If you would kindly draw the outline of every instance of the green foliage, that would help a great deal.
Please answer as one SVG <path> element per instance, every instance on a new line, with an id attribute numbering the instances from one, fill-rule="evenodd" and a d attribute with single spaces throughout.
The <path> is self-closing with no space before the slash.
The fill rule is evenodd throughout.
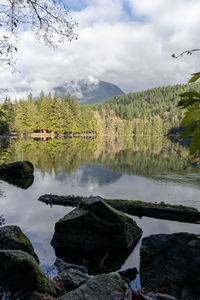
<path id="1" fill-rule="evenodd" d="M 177 105 L 183 108 L 187 108 L 187 110 L 184 117 L 182 121 L 182 126 L 187 126 L 185 130 L 182 132 L 181 137 L 183 138 L 190 137 L 191 135 L 192 139 L 190 145 L 190 154 L 192 155 L 198 152 L 200 148 L 200 93 L 195 91 L 195 92 L 191 91 L 191 92 L 184 93 L 180 95 L 181 99 Z M 192 77 L 189 82 L 193 82 L 199 79 L 200 77 L 200 73 L 194 73 Z"/>
<path id="2" fill-rule="evenodd" d="M 190 78 L 189 83 L 196 82 L 200 77 L 200 72 L 196 72 L 198 73 L 193 73 L 191 79 Z"/>
<path id="3" fill-rule="evenodd" d="M 104 108 L 108 112 L 112 110 L 122 119 L 131 120 L 135 118 L 138 119 L 147 119 L 153 116 L 160 116 L 163 120 L 166 116 L 166 112 L 168 112 L 169 117 L 171 120 L 176 117 L 180 120 L 182 117 L 182 112 L 175 106 L 178 102 L 178 96 L 181 94 L 192 91 L 195 87 L 195 90 L 200 92 L 200 83 L 192 83 L 194 84 L 178 85 L 163 87 L 154 88 L 139 92 L 131 93 L 116 96 L 108 100 L 103 104 L 98 104 L 90 106 L 95 110 L 98 110 L 100 114 Z"/>
<path id="4" fill-rule="evenodd" d="M 3 129 L 3 124 L 4 118 L 7 125 L 8 130 L 14 132 L 22 134 L 36 132 L 55 132 L 59 134 L 67 134 L 96 133 L 97 128 L 93 112 L 79 105 L 78 100 L 75 99 L 69 94 L 61 99 L 60 100 L 57 94 L 45 96 L 43 92 L 41 92 L 39 98 L 34 102 L 31 95 L 29 95 L 26 100 L 21 100 L 17 102 L 13 103 L 7 97 L 0 110 L 0 130 Z"/>
<path id="5" fill-rule="evenodd" d="M 181 120 L 183 117 L 183 112 L 177 107 L 179 94 L 186 96 L 193 95 L 193 88 L 196 92 L 195 99 L 199 97 L 200 87 L 200 83 L 192 83 L 192 84 L 168 86 L 155 88 L 144 91 L 115 96 L 107 101 L 103 104 L 99 104 L 91 105 L 89 108 L 97 111 L 102 118 L 106 114 L 110 115 L 112 111 L 121 119 L 132 123 L 132 132 L 136 135 L 154 135 L 167 134 L 168 130 L 173 127 L 179 127 Z M 184 101 L 183 105 L 187 106 L 187 102 Z"/>

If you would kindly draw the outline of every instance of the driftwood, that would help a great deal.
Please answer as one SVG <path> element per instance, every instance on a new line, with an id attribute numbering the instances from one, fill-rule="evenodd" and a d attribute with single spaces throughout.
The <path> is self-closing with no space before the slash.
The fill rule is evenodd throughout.
<path id="1" fill-rule="evenodd" d="M 196 209 L 192 207 L 185 206 L 179 205 L 174 205 L 166 204 L 163 202 L 159 203 L 161 204 L 134 200 L 105 199 L 98 196 L 100 198 L 108 204 L 114 208 L 126 213 L 130 215 L 141 217 L 145 216 L 160 219 L 179 221 L 180 222 L 195 223 L 200 224 L 200 212 Z M 65 196 L 60 196 L 49 194 L 47 194 L 40 196 L 38 200 L 50 205 L 50 206 L 57 205 L 76 207 L 82 199 L 87 198 L 73 195 Z"/>

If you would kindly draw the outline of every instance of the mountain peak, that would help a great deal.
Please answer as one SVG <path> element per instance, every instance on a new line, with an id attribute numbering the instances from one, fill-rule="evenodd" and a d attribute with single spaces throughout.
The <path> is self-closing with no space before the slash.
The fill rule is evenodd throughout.
<path id="1" fill-rule="evenodd" d="M 55 91 L 60 97 L 64 96 L 68 93 L 69 93 L 73 94 L 71 95 L 78 98 L 80 103 L 83 104 L 101 103 L 110 98 L 120 94 L 124 94 L 124 93 L 120 88 L 113 84 L 108 82 L 102 81 L 97 79 L 92 76 L 87 77 L 77 81 L 75 80 L 70 81 L 60 86 L 54 88 L 53 91 Z"/>

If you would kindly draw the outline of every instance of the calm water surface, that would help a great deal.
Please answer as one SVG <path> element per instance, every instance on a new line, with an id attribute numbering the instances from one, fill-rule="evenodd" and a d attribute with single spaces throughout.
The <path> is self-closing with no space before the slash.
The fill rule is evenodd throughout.
<path id="1" fill-rule="evenodd" d="M 191 165 L 188 161 L 188 150 L 180 145 L 172 143 L 168 140 L 160 137 L 134 139 L 128 137 L 119 139 L 112 139 L 108 138 L 103 140 L 78 138 L 70 139 L 57 139 L 44 141 L 29 139 L 16 139 L 1 144 L 0 155 L 0 162 L 4 163 L 19 160 L 30 160 L 35 166 L 34 179 L 32 185 L 25 189 L 0 181 L 0 190 L 4 191 L 4 197 L 0 198 L 0 213 L 5 219 L 5 225 L 19 225 L 23 231 L 30 239 L 40 259 L 41 266 L 46 273 L 53 277 L 53 266 L 55 259 L 54 251 L 50 244 L 54 231 L 55 222 L 73 209 L 69 207 L 55 206 L 51 207 L 38 201 L 39 196 L 48 193 L 63 195 L 73 194 L 86 196 L 99 195 L 105 198 L 116 198 L 159 202 L 163 201 L 167 203 L 189 205 L 200 209 L 200 174 Z M 148 218 L 134 218 L 143 231 L 143 237 L 152 234 L 182 232 L 200 233 L 200 225 L 189 224 Z M 120 268 L 125 269 L 129 267 L 139 267 L 139 245 Z"/>

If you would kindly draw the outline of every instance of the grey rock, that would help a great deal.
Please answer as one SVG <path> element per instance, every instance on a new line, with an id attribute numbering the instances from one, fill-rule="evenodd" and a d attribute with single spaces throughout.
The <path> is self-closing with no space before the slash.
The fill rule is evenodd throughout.
<path id="1" fill-rule="evenodd" d="M 150 293 L 145 294 L 141 293 L 142 298 L 145 300 L 178 300 L 178 299 L 174 297 L 167 294 L 155 293 L 150 292 Z"/>
<path id="2" fill-rule="evenodd" d="M 140 251 L 141 260 L 140 261 L 140 272 L 141 286 L 151 288 L 152 291 L 159 289 L 166 293 L 176 297 L 179 299 L 184 290 L 184 293 L 189 295 L 195 300 L 199 299 L 200 291 L 200 240 L 200 236 L 198 235 L 187 233 L 176 233 L 168 235 L 166 234 L 153 235 L 143 239 Z"/>
<path id="3" fill-rule="evenodd" d="M 103 300 L 107 299 L 112 300 L 117 300 L 122 299 L 123 296 L 126 289 L 125 285 L 120 278 L 115 277 L 112 275 L 102 274 L 94 277 L 90 279 L 84 283 L 78 288 L 68 293 L 59 299 L 60 300 Z"/>
<path id="4" fill-rule="evenodd" d="M 33 256 L 39 264 L 39 260 L 37 255 L 34 251 L 34 249 L 30 241 L 24 234 L 18 226 L 2 226 L 4 227 L 0 227 L 0 250 L 21 250 L 26 252 Z"/>
<path id="5" fill-rule="evenodd" d="M 93 265 L 93 270 L 88 272 L 91 274 L 114 271 L 120 268 L 126 258 L 134 248 L 142 234 L 142 231 L 133 220 L 124 214 L 114 209 L 107 204 L 99 197 L 83 199 L 78 207 L 58 221 L 55 226 L 55 232 L 51 244 L 55 249 L 57 257 L 60 257 L 66 261 L 87 266 L 90 270 Z"/>
<path id="6" fill-rule="evenodd" d="M 90 278 L 86 273 L 84 273 L 77 269 L 70 268 L 66 270 L 65 270 L 60 273 L 59 273 L 58 277 L 64 287 L 66 291 L 70 291 L 78 287 L 83 283 Z"/>
<path id="7" fill-rule="evenodd" d="M 37 291 L 41 293 L 45 293 L 49 294 L 56 295 L 56 292 L 53 284 L 48 280 L 44 274 L 40 269 L 36 261 L 32 256 L 25 252 L 20 250 L 0 250 L 0 281 L 1 285 L 9 290 L 14 293 L 18 293 L 22 290 L 24 294 L 25 293 L 33 291 Z"/>
<path id="8" fill-rule="evenodd" d="M 60 258 L 56 258 L 56 259 L 55 263 L 54 263 L 58 271 L 58 273 L 60 273 L 68 269 L 72 269 L 70 268 L 75 269 L 81 271 L 83 273 L 87 273 L 87 271 L 88 271 L 86 267 L 74 264 L 70 264 L 65 262 L 61 259 Z"/>

